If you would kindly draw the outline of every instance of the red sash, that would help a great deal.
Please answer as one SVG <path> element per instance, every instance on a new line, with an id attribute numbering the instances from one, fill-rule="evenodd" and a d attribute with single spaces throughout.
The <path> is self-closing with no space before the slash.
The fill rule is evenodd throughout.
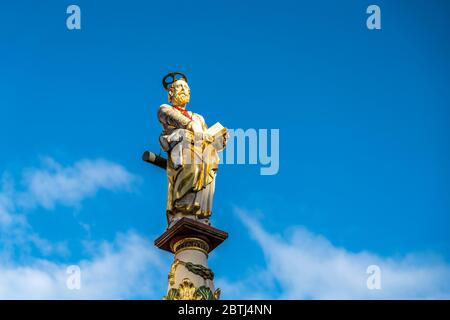
<path id="1" fill-rule="evenodd" d="M 176 106 L 171 106 L 181 112 L 182 114 L 192 121 L 192 119 L 193 121 L 192 116 L 190 116 L 187 110 Z"/>

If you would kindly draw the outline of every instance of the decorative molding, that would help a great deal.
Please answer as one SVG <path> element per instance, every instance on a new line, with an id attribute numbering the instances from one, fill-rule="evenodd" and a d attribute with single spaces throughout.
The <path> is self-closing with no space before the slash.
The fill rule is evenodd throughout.
<path id="1" fill-rule="evenodd" d="M 171 266 L 170 273 L 169 271 L 168 277 L 169 285 L 172 286 L 175 284 L 175 272 L 177 267 L 180 263 L 180 261 L 181 260 L 175 259 Z"/>
<path id="2" fill-rule="evenodd" d="M 188 278 L 184 278 L 180 284 L 178 288 L 171 288 L 167 294 L 164 298 L 164 300 L 219 300 L 221 291 L 217 288 L 213 293 L 211 289 L 205 286 L 202 286 L 196 289 L 194 285 Z"/>
<path id="3" fill-rule="evenodd" d="M 175 284 L 175 275 L 176 269 L 180 264 L 184 266 L 189 271 L 201 277 L 205 280 L 209 280 L 213 281 L 214 277 L 214 274 L 212 270 L 200 264 L 195 264 L 191 262 L 185 262 L 178 259 L 175 259 L 171 266 L 170 273 L 169 271 L 168 277 L 169 285 L 172 286 Z"/>
<path id="4" fill-rule="evenodd" d="M 183 265 L 191 272 L 201 277 L 205 280 L 209 280 L 213 281 L 214 277 L 214 274 L 211 269 L 207 268 L 204 266 L 199 264 L 195 264 L 190 262 L 185 262 L 187 263 L 182 262 Z"/>
<path id="5" fill-rule="evenodd" d="M 209 250 L 209 246 L 207 242 L 199 238 L 191 237 L 186 237 L 173 243 L 171 246 L 172 251 L 176 254 L 184 250 L 198 250 L 208 255 Z"/>

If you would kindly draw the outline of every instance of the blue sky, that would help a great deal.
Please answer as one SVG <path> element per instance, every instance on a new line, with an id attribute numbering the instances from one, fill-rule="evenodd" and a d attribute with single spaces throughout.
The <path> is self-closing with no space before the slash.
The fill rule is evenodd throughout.
<path id="1" fill-rule="evenodd" d="M 156 117 L 157 107 L 167 99 L 160 80 L 169 71 L 182 71 L 188 75 L 192 96 L 189 108 L 203 115 L 210 125 L 218 121 L 230 128 L 280 129 L 280 169 L 277 175 L 261 177 L 259 165 L 222 165 L 219 171 L 214 206 L 213 225 L 229 232 L 230 238 L 211 255 L 210 263 L 226 298 L 440 297 L 450 289 L 449 179 L 450 25 L 448 1 L 169 1 L 75 1 L 81 8 L 82 30 L 69 31 L 65 26 L 67 1 L 16 1 L 3 4 L 0 13 L 0 156 L 0 175 L 4 181 L 0 191 L 0 222 L 3 212 L 0 265 L 0 297 L 27 297 L 30 287 L 46 288 L 32 297 L 53 297 L 61 292 L 75 298 L 80 294 L 60 289 L 63 266 L 76 263 L 86 267 L 85 298 L 159 298 L 164 294 L 170 256 L 153 249 L 152 241 L 165 229 L 166 178 L 164 172 L 139 160 L 143 150 L 159 151 L 158 136 L 161 129 Z M 381 292 L 367 292 L 365 268 L 375 262 L 387 273 Z M 334 280 L 313 272 L 317 265 L 336 267 L 322 252 L 343 257 L 349 267 L 336 270 Z M 366 27 L 366 7 L 372 3 L 381 6 L 382 30 L 369 31 Z M 124 257 L 136 262 L 125 277 L 116 270 Z M 103 264 L 107 270 L 109 286 L 97 279 Z M 286 265 L 294 265 L 310 277 L 298 278 Z M 43 281 L 19 282 L 25 273 Z M 298 280 L 292 288 L 280 272 Z M 148 250 L 142 257 L 133 248 Z M 137 279 L 145 279 L 149 284 L 140 286 Z M 278 248 L 279 257 L 268 248 Z M 308 293 L 308 285 L 319 290 Z M 303 247 L 303 239 L 312 245 Z"/>

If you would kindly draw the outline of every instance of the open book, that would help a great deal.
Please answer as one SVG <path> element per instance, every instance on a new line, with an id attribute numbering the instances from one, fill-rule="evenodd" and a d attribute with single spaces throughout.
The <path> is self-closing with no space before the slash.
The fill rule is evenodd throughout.
<path id="1" fill-rule="evenodd" d="M 213 125 L 206 130 L 206 133 L 210 135 L 214 138 L 217 138 L 226 134 L 227 133 L 227 129 L 224 127 L 218 122 Z"/>

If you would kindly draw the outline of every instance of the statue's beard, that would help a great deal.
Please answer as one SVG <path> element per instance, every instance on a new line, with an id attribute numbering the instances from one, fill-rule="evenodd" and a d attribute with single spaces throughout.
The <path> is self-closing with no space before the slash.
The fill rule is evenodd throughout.
<path id="1" fill-rule="evenodd" d="M 177 93 L 172 97 L 172 105 L 183 106 L 190 102 L 190 94 L 182 91 Z"/>

